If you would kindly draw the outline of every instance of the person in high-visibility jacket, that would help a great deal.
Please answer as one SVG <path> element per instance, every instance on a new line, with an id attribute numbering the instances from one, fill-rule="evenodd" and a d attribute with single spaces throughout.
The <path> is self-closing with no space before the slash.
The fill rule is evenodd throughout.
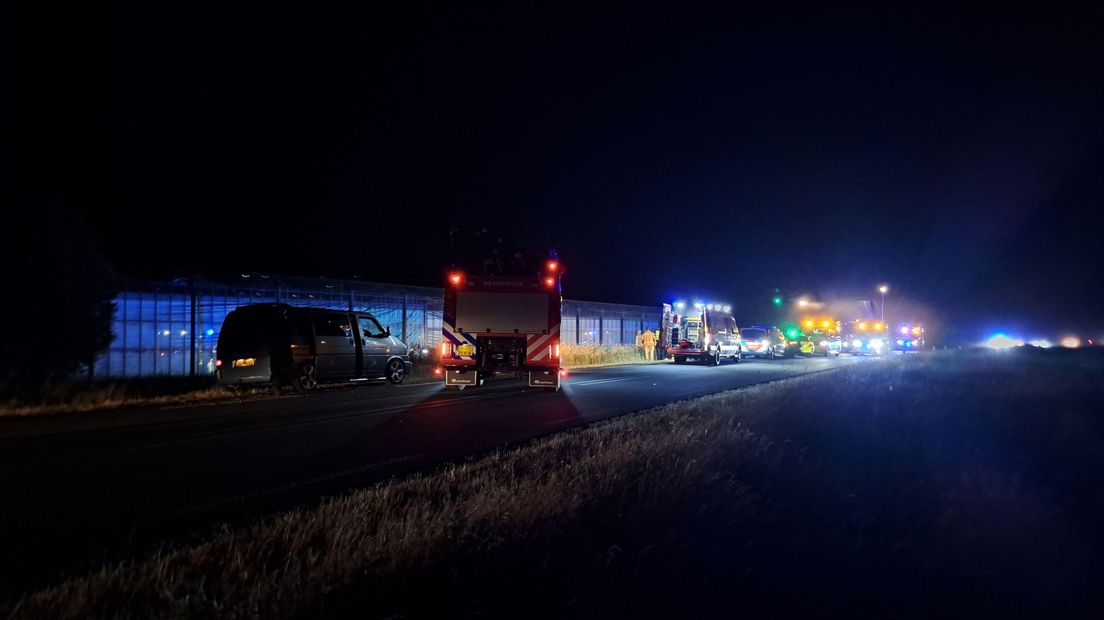
<path id="1" fill-rule="evenodd" d="M 638 354 L 642 359 L 646 357 L 646 353 L 644 347 L 643 333 L 638 329 L 635 339 L 635 343 Z"/>
<path id="2" fill-rule="evenodd" d="M 650 361 L 655 361 L 656 335 L 652 330 L 648 329 L 643 333 L 643 343 L 645 356 L 645 360 Z"/>

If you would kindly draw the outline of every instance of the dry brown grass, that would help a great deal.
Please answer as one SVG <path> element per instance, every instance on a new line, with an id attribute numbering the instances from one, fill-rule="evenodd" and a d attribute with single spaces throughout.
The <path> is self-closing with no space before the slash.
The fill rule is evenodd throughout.
<path id="1" fill-rule="evenodd" d="M 32 395 L 0 401 L 0 417 L 8 416 L 17 417 L 105 411 L 126 408 L 192 405 L 273 396 L 272 388 L 265 385 L 237 389 L 216 385 L 211 377 L 153 377 L 125 380 L 103 381 L 90 385 L 82 383 L 63 383 L 46 386 Z M 440 381 L 432 374 L 433 364 L 427 362 L 413 365 L 406 381 L 410 383 L 423 383 Z"/>
<path id="2" fill-rule="evenodd" d="M 992 358 L 968 360 L 917 358 L 861 365 L 660 407 L 330 501 L 317 509 L 283 514 L 251 529 L 227 532 L 204 544 L 177 549 L 31 593 L 7 611 L 18 617 L 252 617 L 333 616 L 388 617 L 679 616 L 716 602 L 756 615 L 871 614 L 890 616 L 1048 609 L 1058 614 L 1086 600 L 1100 535 L 1089 533 L 1104 513 L 1097 491 L 1104 462 L 1099 446 L 1100 366 L 1057 365 L 1028 373 L 1022 363 Z M 1055 379 L 1063 380 L 1064 395 L 1052 394 Z"/>
<path id="3" fill-rule="evenodd" d="M 561 360 L 564 367 L 569 369 L 593 366 L 633 363 L 641 363 L 645 361 L 642 356 L 640 350 L 631 345 L 581 345 L 561 344 Z"/>

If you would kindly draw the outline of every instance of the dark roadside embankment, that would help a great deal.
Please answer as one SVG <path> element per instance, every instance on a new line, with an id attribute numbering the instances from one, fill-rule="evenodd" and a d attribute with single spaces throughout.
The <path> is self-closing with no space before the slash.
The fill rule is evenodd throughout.
<path id="1" fill-rule="evenodd" d="M 26 617 L 176 616 L 537 617 L 682 617 L 709 612 L 758 616 L 1091 616 L 1100 611 L 1104 508 L 1104 360 L 1098 351 L 1024 351 L 900 357 L 674 404 L 559 435 L 430 474 L 386 484 L 328 502 L 316 510 L 286 513 L 252 528 L 228 532 L 202 545 L 173 550 L 30 594 L 4 611 Z"/>

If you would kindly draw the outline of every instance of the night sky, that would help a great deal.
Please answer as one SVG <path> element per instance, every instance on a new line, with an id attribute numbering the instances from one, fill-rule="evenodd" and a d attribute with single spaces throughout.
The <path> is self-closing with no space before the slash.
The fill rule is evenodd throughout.
<path id="1" fill-rule="evenodd" d="M 480 10 L 471 6 L 330 12 L 309 5 L 205 8 L 149 4 L 106 12 L 34 16 L 37 26 L 7 50 L 20 101 L 8 119 L 34 139 L 7 155 L 17 175 L 34 180 L 39 195 L 86 210 L 102 248 L 120 272 L 145 277 L 203 271 L 245 271 L 340 276 L 438 286 L 449 263 L 448 230 L 487 227 L 527 250 L 558 249 L 567 268 L 564 293 L 571 298 L 650 304 L 696 294 L 732 301 L 743 314 L 756 313 L 774 289 L 826 298 L 875 297 L 875 285 L 889 283 L 891 303 L 951 326 L 1104 333 L 1104 13 L 841 13 L 777 15 L 613 8 Z"/>

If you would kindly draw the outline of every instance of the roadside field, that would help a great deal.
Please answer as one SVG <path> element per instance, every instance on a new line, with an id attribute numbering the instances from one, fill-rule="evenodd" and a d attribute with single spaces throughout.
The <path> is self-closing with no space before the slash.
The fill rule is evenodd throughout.
<path id="1" fill-rule="evenodd" d="M 336 498 L 313 510 L 281 514 L 251 528 L 228 531 L 202 544 L 172 549 L 35 592 L 0 610 L 17 616 L 73 618 L 126 616 L 589 617 L 683 617 L 705 614 L 769 616 L 1090 616 L 1104 601 L 1098 586 L 1104 559 L 1104 406 L 1104 360 L 1098 351 L 1026 351 L 902 356 L 666 405 Z"/>

